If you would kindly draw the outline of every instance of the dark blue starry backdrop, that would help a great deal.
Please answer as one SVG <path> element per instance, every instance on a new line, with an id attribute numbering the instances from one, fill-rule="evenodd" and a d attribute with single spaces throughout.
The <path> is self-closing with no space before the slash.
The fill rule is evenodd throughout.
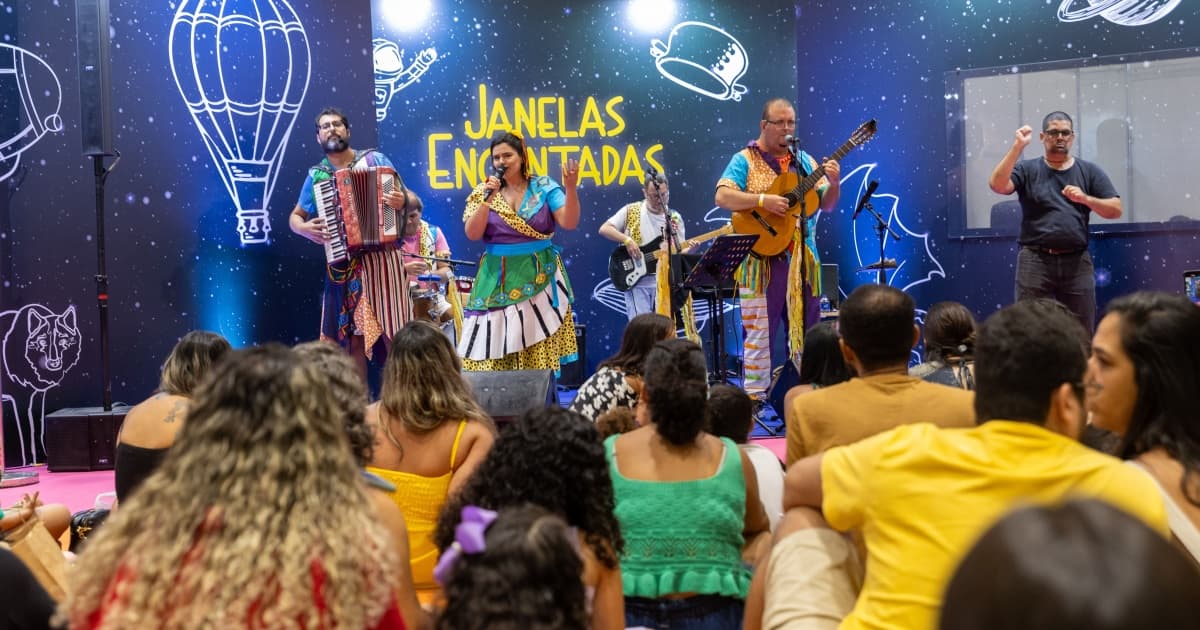
<path id="1" fill-rule="evenodd" d="M 311 119 L 327 104 L 344 108 L 351 120 L 354 146 L 381 148 L 426 202 L 427 218 L 444 227 L 457 258 L 476 259 L 481 248 L 461 235 L 463 198 L 486 171 L 486 141 L 495 128 L 515 126 L 526 135 L 539 170 L 556 176 L 563 156 L 583 161 L 581 227 L 558 235 L 576 291 L 578 320 L 588 326 L 588 367 L 613 351 L 624 323 L 619 296 L 606 282 L 606 258 L 613 245 L 595 234 L 602 220 L 639 195 L 639 182 L 650 165 L 671 177 L 671 205 L 683 214 L 689 235 L 707 231 L 728 217 L 712 207 L 713 187 L 730 155 L 756 135 L 762 102 L 776 94 L 795 97 L 803 149 L 820 158 L 830 153 L 865 119 L 879 120 L 877 137 L 844 158 L 842 201 L 817 224 L 823 261 L 840 265 L 842 294 L 875 277 L 855 270 L 879 257 L 868 215 L 850 221 L 854 202 L 870 179 L 881 181 L 874 204 L 902 238 L 884 252 L 900 264 L 887 281 L 912 292 L 922 307 L 940 299 L 961 299 L 982 317 L 1011 300 L 1015 243 L 1011 237 L 950 239 L 948 180 L 961 165 L 948 138 L 947 72 L 1200 47 L 1200 10 L 1194 4 L 1159 0 L 1058 0 L 1015 2 L 544 2 L 240 0 L 114 2 L 110 24 L 115 145 L 123 155 L 107 181 L 105 214 L 115 399 L 136 402 L 154 389 L 159 364 L 179 336 L 195 327 L 217 330 L 239 345 L 275 340 L 290 343 L 316 337 L 323 262 L 320 248 L 292 234 L 286 224 L 307 168 L 320 158 Z M 50 409 L 99 403 L 100 379 L 95 285 L 97 236 L 91 160 L 81 156 L 74 0 L 0 0 L 0 328 L 6 437 Z M 1100 301 L 1142 287 L 1181 290 L 1180 270 L 1200 267 L 1196 231 L 1164 229 L 1093 237 Z"/>
<path id="2" fill-rule="evenodd" d="M 795 9 L 789 2 L 761 2 L 752 10 L 731 2 L 399 2 L 373 1 L 375 88 L 381 148 L 390 153 L 407 182 L 425 199 L 425 218 L 445 228 L 455 257 L 476 260 L 483 249 L 463 236 L 461 216 L 467 194 L 490 170 L 485 154 L 494 131 L 515 126 L 530 146 L 535 170 L 561 180 L 560 166 L 564 157 L 581 160 L 581 223 L 577 231 L 559 231 L 554 240 L 561 245 L 575 293 L 576 320 L 588 327 L 588 367 L 615 351 L 626 319 L 621 295 L 607 277 L 607 255 L 617 245 L 597 235 L 600 224 L 627 203 L 641 199 L 640 183 L 649 167 L 668 173 L 672 207 L 682 214 L 690 237 L 712 230 L 728 221 L 728 212 L 712 210 L 715 184 L 732 154 L 757 136 L 762 104 L 772 96 L 795 96 Z"/>

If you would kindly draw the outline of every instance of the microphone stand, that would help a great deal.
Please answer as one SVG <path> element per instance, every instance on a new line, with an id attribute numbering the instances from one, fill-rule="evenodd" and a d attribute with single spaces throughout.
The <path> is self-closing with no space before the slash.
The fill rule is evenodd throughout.
<path id="1" fill-rule="evenodd" d="M 800 305 L 801 327 L 807 329 L 806 322 L 809 287 L 807 271 L 807 257 L 804 250 L 808 247 L 808 237 L 806 199 L 807 195 L 802 195 L 799 201 L 800 205 L 800 211 L 799 224 L 801 240 L 801 249 L 800 274 L 802 282 Z M 800 146 L 800 140 L 793 135 L 793 140 L 789 145 L 788 151 L 791 156 L 792 167 L 797 175 L 798 179 L 803 180 L 804 176 L 801 170 L 800 161 L 803 152 Z M 791 342 L 789 334 L 788 341 L 788 359 L 791 360 Z"/>
<path id="2" fill-rule="evenodd" d="M 899 241 L 900 237 L 887 223 L 877 211 L 873 207 L 871 202 L 868 200 L 863 204 L 862 208 L 870 212 L 876 222 L 874 229 L 877 235 L 879 242 L 879 249 L 880 253 L 878 261 L 879 266 L 877 278 L 877 283 L 881 285 L 886 284 L 884 259 L 886 238 L 886 233 L 890 233 L 894 240 Z"/>

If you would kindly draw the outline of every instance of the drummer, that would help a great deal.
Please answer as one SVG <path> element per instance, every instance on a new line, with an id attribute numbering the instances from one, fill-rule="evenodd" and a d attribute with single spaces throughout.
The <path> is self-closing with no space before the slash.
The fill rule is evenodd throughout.
<path id="1" fill-rule="evenodd" d="M 423 201 L 414 193 L 409 190 L 409 203 L 405 219 L 401 249 L 404 254 L 403 259 L 410 286 L 414 285 L 418 276 L 430 273 L 430 262 L 415 256 L 449 258 L 451 253 L 442 229 L 423 220 Z M 448 263 L 437 262 L 432 273 L 441 276 L 442 285 L 446 286 L 453 273 Z"/>
<path id="2" fill-rule="evenodd" d="M 401 248 L 415 318 L 429 319 L 443 328 L 453 342 L 456 337 L 456 320 L 461 317 L 459 309 L 453 309 L 446 297 L 447 289 L 455 291 L 452 282 L 454 275 L 449 263 L 438 261 L 434 263 L 431 270 L 431 261 L 416 256 L 450 258 L 451 252 L 442 229 L 423 220 L 423 201 L 414 193 L 409 190 L 409 203 L 404 223 Z M 434 275 L 440 278 L 438 289 L 433 290 L 427 281 L 418 282 L 420 277 Z M 421 300 L 432 300 L 426 304 Z"/>

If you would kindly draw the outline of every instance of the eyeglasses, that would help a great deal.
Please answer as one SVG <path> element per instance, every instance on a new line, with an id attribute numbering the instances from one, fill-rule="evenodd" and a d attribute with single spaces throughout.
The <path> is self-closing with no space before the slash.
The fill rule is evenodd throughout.
<path id="1" fill-rule="evenodd" d="M 1052 137 L 1057 137 L 1068 138 L 1073 135 L 1073 130 L 1066 130 L 1058 129 L 1056 130 L 1047 130 L 1043 132 L 1045 136 Z"/>
<path id="2" fill-rule="evenodd" d="M 780 119 L 778 120 L 765 120 L 766 123 L 770 124 L 775 125 L 781 128 L 796 128 L 796 120 L 786 120 Z"/>
<path id="3" fill-rule="evenodd" d="M 344 128 L 345 124 L 340 120 L 335 120 L 318 125 L 319 130 L 326 131 L 335 128 Z"/>

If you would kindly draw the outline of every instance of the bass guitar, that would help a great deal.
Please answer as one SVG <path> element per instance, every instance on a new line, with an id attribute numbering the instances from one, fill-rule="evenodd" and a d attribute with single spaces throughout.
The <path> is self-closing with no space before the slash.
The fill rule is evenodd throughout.
<path id="1" fill-rule="evenodd" d="M 608 269 L 610 278 L 615 288 L 621 291 L 627 291 L 644 276 L 655 271 L 657 262 L 665 253 L 660 248 L 663 239 L 660 237 L 640 248 L 643 256 L 635 259 L 624 245 L 617 246 L 610 255 Z M 682 249 L 687 249 L 723 235 L 732 233 L 734 229 L 730 223 L 720 228 L 686 240 Z"/>
<path id="2" fill-rule="evenodd" d="M 803 206 L 806 219 L 817 212 L 819 207 L 819 198 L 814 186 L 825 174 L 823 163 L 801 180 L 793 169 L 779 175 L 764 194 L 784 196 L 790 205 L 785 215 L 774 215 L 760 206 L 732 214 L 731 224 L 737 234 L 755 234 L 761 236 L 751 250 L 760 256 L 775 256 L 786 250 L 791 244 Z M 858 127 L 848 140 L 833 153 L 830 159 L 839 160 L 856 147 L 868 142 L 876 132 L 876 119 L 871 119 Z"/>

